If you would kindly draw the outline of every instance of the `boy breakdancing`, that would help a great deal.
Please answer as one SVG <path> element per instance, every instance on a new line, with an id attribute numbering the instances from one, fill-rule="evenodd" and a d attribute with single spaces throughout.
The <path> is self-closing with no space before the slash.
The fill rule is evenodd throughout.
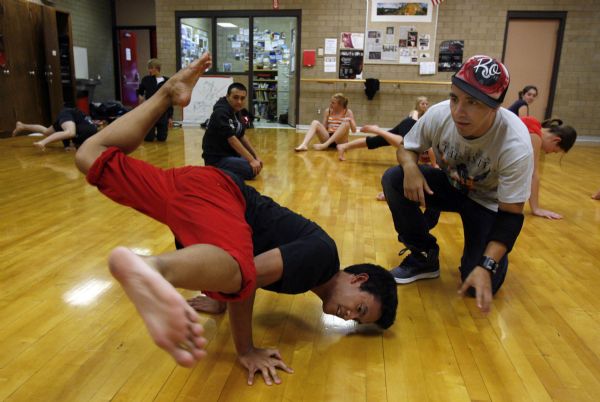
<path id="1" fill-rule="evenodd" d="M 109 268 L 136 307 L 155 343 L 173 356 L 180 365 L 190 367 L 205 355 L 204 347 L 206 342 L 194 311 L 174 287 L 203 291 L 216 300 L 227 301 L 234 341 L 241 363 L 248 369 L 250 385 L 256 371 L 261 372 L 267 384 L 278 383 L 277 367 L 291 373 L 277 350 L 255 348 L 252 341 L 252 308 L 256 287 L 286 293 L 298 293 L 311 290 L 323 300 L 323 312 L 363 323 L 375 323 L 387 329 L 394 321 L 397 303 L 395 284 L 390 274 L 382 268 L 368 264 L 350 267 L 340 272 L 335 243 L 320 227 L 259 194 L 234 175 L 230 176 L 216 168 L 192 166 L 170 169 L 160 169 L 125 155 L 137 148 L 152 125 L 172 103 L 182 106 L 189 104 L 192 89 L 201 75 L 211 64 L 210 54 L 206 54 L 167 81 L 154 96 L 85 142 L 77 152 L 76 163 L 89 182 L 114 201 L 131 207 L 169 226 L 182 249 L 156 256 L 143 258 L 122 247 L 113 250 L 109 258 Z"/>

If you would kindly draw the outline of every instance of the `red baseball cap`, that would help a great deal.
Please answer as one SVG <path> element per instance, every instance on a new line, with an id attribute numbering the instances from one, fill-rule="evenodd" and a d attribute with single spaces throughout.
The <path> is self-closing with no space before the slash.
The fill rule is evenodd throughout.
<path id="1" fill-rule="evenodd" d="M 506 67 L 499 61 L 491 57 L 483 55 L 477 55 L 471 57 L 464 63 L 459 71 L 452 76 L 452 83 L 465 92 L 492 108 L 496 109 L 502 104 L 510 83 L 509 73 Z"/>

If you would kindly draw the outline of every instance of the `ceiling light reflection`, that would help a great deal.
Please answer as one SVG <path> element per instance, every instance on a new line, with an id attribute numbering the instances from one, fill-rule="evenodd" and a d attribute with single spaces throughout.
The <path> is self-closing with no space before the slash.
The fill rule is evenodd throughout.
<path id="1" fill-rule="evenodd" d="M 238 26 L 232 23 L 226 22 L 218 22 L 217 25 L 224 28 L 237 28 Z"/>
<path id="2" fill-rule="evenodd" d="M 139 247 L 134 247 L 129 249 L 137 255 L 150 256 L 153 254 L 149 248 Z"/>
<path id="3" fill-rule="evenodd" d="M 66 292 L 63 296 L 63 300 L 67 303 L 74 306 L 87 306 L 93 302 L 112 285 L 112 282 L 104 280 L 94 279 L 89 280 L 77 285 L 72 289 Z"/>

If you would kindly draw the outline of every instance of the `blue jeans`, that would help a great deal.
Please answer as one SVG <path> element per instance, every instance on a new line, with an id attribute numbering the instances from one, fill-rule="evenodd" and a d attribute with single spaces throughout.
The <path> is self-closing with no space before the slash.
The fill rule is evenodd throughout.
<path id="1" fill-rule="evenodd" d="M 247 160 L 241 157 L 235 157 L 231 156 L 231 157 L 214 158 L 210 157 L 204 157 L 206 166 L 212 166 L 216 167 L 220 169 L 227 170 L 234 173 L 240 177 L 244 180 L 252 180 L 255 176 L 251 166 Z"/>
<path id="2" fill-rule="evenodd" d="M 418 165 L 434 195 L 425 194 L 426 207 L 441 211 L 456 212 L 460 214 L 463 225 L 464 235 L 464 246 L 460 269 L 463 282 L 473 269 L 478 265 L 488 243 L 488 237 L 496 218 L 496 212 L 488 209 L 475 202 L 451 185 L 446 175 L 442 170 L 433 168 L 427 165 Z M 436 238 L 429 233 L 429 225 L 426 216 L 422 213 L 418 203 L 407 199 L 404 195 L 403 182 L 404 176 L 402 167 L 397 166 L 387 170 L 383 176 L 382 183 L 385 196 L 392 215 L 395 228 L 398 234 L 398 239 L 406 245 L 425 251 L 437 246 Z M 496 293 L 504 281 L 508 266 L 508 258 L 506 254 L 499 262 L 500 266 L 496 274 L 492 276 L 492 292 Z"/>

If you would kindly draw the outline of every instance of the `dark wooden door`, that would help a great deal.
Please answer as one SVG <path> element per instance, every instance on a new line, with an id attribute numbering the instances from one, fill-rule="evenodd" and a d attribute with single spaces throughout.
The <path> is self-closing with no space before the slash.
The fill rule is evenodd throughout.
<path id="1" fill-rule="evenodd" d="M 10 18 L 14 30 L 11 34 L 11 40 L 13 66 L 11 75 L 15 91 L 13 99 L 15 103 L 16 118 L 21 121 L 33 123 L 43 123 L 38 97 L 37 86 L 37 79 L 35 69 L 35 54 L 34 49 L 36 45 L 36 39 L 34 35 L 28 2 L 16 2 L 15 10 L 17 22 Z"/>
<path id="2" fill-rule="evenodd" d="M 14 30 L 11 21 L 17 18 L 15 9 L 16 3 L 12 0 L 0 0 L 0 134 L 5 135 L 14 129 L 16 121 L 15 109 L 13 100 L 14 94 L 12 76 L 13 76 L 12 53 L 13 50 L 10 39 Z"/>
<path id="3" fill-rule="evenodd" d="M 42 7 L 42 17 L 44 32 L 44 41 L 45 58 L 44 73 L 49 99 L 50 110 L 53 117 L 57 116 L 63 105 L 63 96 L 61 82 L 60 65 L 57 24 L 56 19 L 56 14 L 54 9 L 49 7 Z"/>
<path id="4" fill-rule="evenodd" d="M 38 122 L 44 125 L 48 126 L 56 116 L 52 116 L 50 112 L 49 97 L 46 79 L 44 75 L 45 63 L 45 51 L 43 45 L 43 37 L 44 33 L 43 20 L 43 6 L 28 1 L 29 15 L 29 21 L 34 37 L 34 45 L 32 48 L 32 57 L 30 58 L 28 74 L 34 83 L 35 99 L 36 99 L 35 106 L 39 115 Z"/>

